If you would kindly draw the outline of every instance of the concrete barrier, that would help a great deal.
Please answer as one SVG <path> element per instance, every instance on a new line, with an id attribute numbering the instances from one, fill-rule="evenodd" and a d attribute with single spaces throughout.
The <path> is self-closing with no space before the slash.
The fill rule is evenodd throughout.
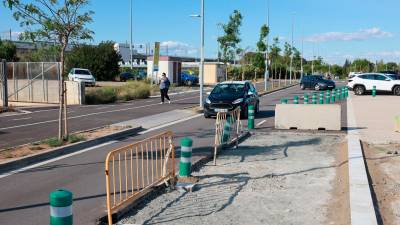
<path id="1" fill-rule="evenodd" d="M 328 105 L 323 105 L 283 104 L 277 104 L 275 111 L 275 129 L 292 129 L 315 130 L 321 129 L 324 130 L 341 130 L 341 106 L 336 104 Z"/>

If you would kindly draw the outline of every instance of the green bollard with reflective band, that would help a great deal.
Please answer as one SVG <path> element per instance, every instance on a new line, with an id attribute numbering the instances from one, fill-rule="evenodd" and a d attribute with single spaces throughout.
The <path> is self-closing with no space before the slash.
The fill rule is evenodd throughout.
<path id="1" fill-rule="evenodd" d="M 346 97 L 345 93 L 345 89 L 343 86 L 342 91 L 342 99 L 343 101 Z"/>
<path id="2" fill-rule="evenodd" d="M 324 94 L 325 93 L 321 92 L 319 94 L 319 104 L 324 104 Z"/>
<path id="3" fill-rule="evenodd" d="M 226 124 L 225 122 L 222 138 L 222 143 L 227 143 L 229 141 L 230 135 L 231 123 L 231 119 L 230 114 L 227 114 L 226 117 Z"/>
<path id="4" fill-rule="evenodd" d="M 330 92 L 328 89 L 326 92 L 326 104 L 330 104 L 330 99 L 331 95 L 330 97 Z"/>
<path id="5" fill-rule="evenodd" d="M 336 91 L 336 101 L 340 101 L 341 100 L 340 97 L 341 96 L 340 93 L 340 89 L 339 89 L 337 90 Z"/>
<path id="6" fill-rule="evenodd" d="M 299 97 L 298 96 L 294 96 L 293 103 L 294 104 L 299 104 Z"/>
<path id="7" fill-rule="evenodd" d="M 305 93 L 303 97 L 304 101 L 302 102 L 305 104 L 309 104 L 309 98 L 307 94 Z"/>
<path id="8" fill-rule="evenodd" d="M 331 101 L 333 103 L 335 103 L 336 99 L 336 90 L 334 89 L 332 90 Z"/>
<path id="9" fill-rule="evenodd" d="M 180 165 L 179 173 L 180 177 L 188 177 L 191 175 L 192 157 L 192 146 L 193 142 L 192 139 L 188 138 L 183 138 L 180 140 L 181 146 Z"/>
<path id="10" fill-rule="evenodd" d="M 284 98 L 282 99 L 281 100 L 281 104 L 288 104 L 288 99 Z"/>
<path id="11" fill-rule="evenodd" d="M 57 191 L 51 192 L 49 196 L 50 200 L 50 225 L 72 225 L 73 223 L 73 216 L 72 209 L 73 195 L 70 191 L 62 189 L 58 189 Z"/>
<path id="12" fill-rule="evenodd" d="M 348 98 L 349 97 L 348 93 L 348 89 L 349 90 L 347 86 L 345 88 L 345 97 Z"/>
<path id="13" fill-rule="evenodd" d="M 254 124 L 254 113 L 255 115 L 254 107 L 253 105 L 249 105 L 248 108 L 248 129 L 254 129 L 255 125 Z"/>
<path id="14" fill-rule="evenodd" d="M 372 96 L 375 97 L 376 97 L 376 87 L 374 84 L 372 91 Z"/>
<path id="15" fill-rule="evenodd" d="M 317 103 L 316 100 L 316 93 L 314 92 L 312 96 L 312 104 L 316 104 Z"/>

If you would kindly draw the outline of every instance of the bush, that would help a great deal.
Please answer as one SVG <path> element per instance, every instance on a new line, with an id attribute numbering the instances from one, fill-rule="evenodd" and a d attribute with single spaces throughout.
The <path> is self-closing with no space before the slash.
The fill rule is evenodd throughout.
<path id="1" fill-rule="evenodd" d="M 120 87 L 107 87 L 97 88 L 90 90 L 86 93 L 86 104 L 103 104 L 112 103 L 118 100 L 121 101 L 128 101 L 136 99 L 142 99 L 150 97 L 151 88 L 150 84 L 145 81 L 129 81 L 124 85 Z"/>
<path id="2" fill-rule="evenodd" d="M 68 136 L 68 142 L 70 143 L 74 143 L 86 140 L 86 138 L 82 135 L 80 135 L 72 134 Z"/>
<path id="3" fill-rule="evenodd" d="M 50 138 L 43 141 L 42 143 L 49 145 L 51 147 L 58 147 L 62 145 L 63 145 L 63 140 L 58 140 L 60 139 L 53 137 L 55 138 Z"/>
<path id="4" fill-rule="evenodd" d="M 117 91 L 117 96 L 118 100 L 129 101 L 129 100 L 140 99 L 148 98 L 150 95 L 151 88 L 149 84 L 145 82 L 139 81 L 129 81 L 128 83 L 123 86 L 119 87 Z"/>
<path id="5" fill-rule="evenodd" d="M 116 88 L 112 87 L 103 87 L 101 88 L 97 88 L 90 90 L 87 91 L 85 98 L 86 104 L 106 104 L 115 102 L 117 99 Z"/>

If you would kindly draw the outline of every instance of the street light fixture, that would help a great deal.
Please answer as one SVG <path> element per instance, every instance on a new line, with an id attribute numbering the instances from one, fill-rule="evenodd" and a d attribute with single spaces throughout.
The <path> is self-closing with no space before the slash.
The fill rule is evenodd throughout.
<path id="1" fill-rule="evenodd" d="M 190 17 L 201 18 L 200 35 L 200 43 L 201 41 L 200 48 L 200 60 L 199 73 L 200 93 L 199 106 L 202 107 L 203 107 L 203 94 L 204 74 L 204 0 L 201 0 L 201 13 L 199 14 L 194 14 L 190 15 Z"/>

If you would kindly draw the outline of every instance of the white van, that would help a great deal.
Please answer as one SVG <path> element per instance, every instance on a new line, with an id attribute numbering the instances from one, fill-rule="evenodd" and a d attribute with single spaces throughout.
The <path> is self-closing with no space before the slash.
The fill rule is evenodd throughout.
<path id="1" fill-rule="evenodd" d="M 69 73 L 68 76 L 69 80 L 72 81 L 76 81 L 82 83 L 83 83 L 86 85 L 95 86 L 95 84 L 96 82 L 94 77 L 88 69 L 76 68 L 72 68 Z"/>

